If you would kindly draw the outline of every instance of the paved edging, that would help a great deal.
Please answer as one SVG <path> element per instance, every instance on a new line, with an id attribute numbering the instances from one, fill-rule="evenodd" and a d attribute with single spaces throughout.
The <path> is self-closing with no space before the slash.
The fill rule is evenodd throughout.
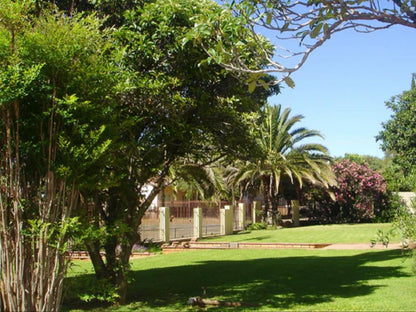
<path id="1" fill-rule="evenodd" d="M 373 246 L 370 244 L 357 243 L 347 244 L 338 243 L 336 244 L 330 244 L 329 246 L 322 248 L 325 249 L 330 249 L 345 250 L 360 249 L 358 250 L 367 249 L 387 249 L 391 250 L 398 249 L 403 249 L 403 245 L 400 243 L 391 243 L 386 246 L 382 244 L 377 244 Z M 416 244 L 409 244 L 409 245 L 404 248 L 412 249 L 416 248 Z"/>
<path id="2" fill-rule="evenodd" d="M 167 253 L 181 251 L 190 250 L 213 249 L 321 249 L 328 250 L 326 249 L 341 250 L 355 250 L 387 249 L 391 250 L 398 249 L 402 249 L 403 247 L 401 243 L 389 244 L 387 247 L 381 244 L 377 244 L 373 246 L 371 244 L 359 243 L 346 244 L 340 243 L 333 244 L 327 243 L 263 243 L 241 242 L 185 242 L 181 244 L 166 245 L 162 247 L 163 253 Z M 416 248 L 416 244 L 410 244 L 407 248 L 411 249 Z"/>

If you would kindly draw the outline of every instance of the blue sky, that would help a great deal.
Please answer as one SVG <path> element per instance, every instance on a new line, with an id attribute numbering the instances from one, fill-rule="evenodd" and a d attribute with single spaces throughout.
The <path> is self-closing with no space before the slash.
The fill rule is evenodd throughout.
<path id="1" fill-rule="evenodd" d="M 375 141 L 375 137 L 382 129 L 381 123 L 388 120 L 392 112 L 386 108 L 385 104 L 392 96 L 397 95 L 410 88 L 411 74 L 416 71 L 416 30 L 400 26 L 395 26 L 389 29 L 368 34 L 356 33 L 352 31 L 341 32 L 335 35 L 322 46 L 315 50 L 303 67 L 291 76 L 296 84 L 294 89 L 285 86 L 281 93 L 268 101 L 272 104 L 280 104 L 284 107 L 290 107 L 293 114 L 300 114 L 305 117 L 299 126 L 304 126 L 310 129 L 319 130 L 325 137 L 324 141 L 315 141 L 325 145 L 329 150 L 332 156 L 342 156 L 346 153 L 353 153 L 383 157 L 384 154 L 379 147 L 379 143 Z"/>

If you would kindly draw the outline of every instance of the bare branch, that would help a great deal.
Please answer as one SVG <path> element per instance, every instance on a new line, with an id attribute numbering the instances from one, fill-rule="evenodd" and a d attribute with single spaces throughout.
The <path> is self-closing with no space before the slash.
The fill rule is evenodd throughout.
<path id="1" fill-rule="evenodd" d="M 245 20 L 252 34 L 252 38 L 262 53 L 261 54 L 266 63 L 262 68 L 254 68 L 246 63 L 234 47 L 224 49 L 223 53 L 233 57 L 220 61 L 220 65 L 229 70 L 242 74 L 263 74 L 273 73 L 278 75 L 275 84 L 283 81 L 292 73 L 301 68 L 308 58 L 310 54 L 335 34 L 348 29 L 352 29 L 360 33 L 368 33 L 388 28 L 394 25 L 400 25 L 416 29 L 416 0 L 389 0 L 381 2 L 377 0 L 361 0 L 351 1 L 337 0 L 333 1 L 325 0 L 274 1 L 266 0 L 241 0 L 232 2 L 231 8 L 235 14 Z M 261 33 L 272 33 L 274 38 L 275 50 L 272 54 L 270 49 L 264 46 L 265 42 Z M 208 54 L 214 58 L 212 50 L 206 49 Z M 282 40 L 286 44 L 281 44 Z"/>

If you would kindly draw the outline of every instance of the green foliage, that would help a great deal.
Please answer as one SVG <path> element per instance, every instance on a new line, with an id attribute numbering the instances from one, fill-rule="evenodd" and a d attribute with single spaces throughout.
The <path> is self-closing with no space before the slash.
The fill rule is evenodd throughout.
<path id="1" fill-rule="evenodd" d="M 9 103 L 16 98 L 21 104 L 20 111 L 22 118 L 20 130 L 21 148 L 31 165 L 27 167 L 27 174 L 37 174 L 47 169 L 44 152 L 50 142 L 59 144 L 53 169 L 62 178 L 77 179 L 86 183 L 94 177 L 90 168 L 100 160 L 111 141 L 107 134 L 103 124 L 111 111 L 110 95 L 114 95 L 119 82 L 120 68 L 116 68 L 111 57 L 116 55 L 113 48 L 109 32 L 100 32 L 101 23 L 96 17 L 75 15 L 69 20 L 59 14 L 50 14 L 45 10 L 43 15 L 33 21 L 31 27 L 19 33 L 14 46 L 18 59 L 4 60 L 1 64 L 6 64 L 5 70 L 0 73 L 0 84 L 7 84 L 7 88 L 0 88 L 0 102 Z M 50 119 L 57 121 L 53 141 L 41 140 L 46 137 L 37 133 L 48 133 L 47 126 Z"/>
<path id="2" fill-rule="evenodd" d="M 241 79 L 245 81 L 251 93 L 259 86 L 268 89 L 270 80 L 267 74 L 258 69 L 267 66 L 269 58 L 273 57 L 274 47 L 264 36 L 260 35 L 253 36 L 248 24 L 247 15 L 243 14 L 235 14 L 232 8 L 222 6 L 218 6 L 213 2 L 206 5 L 210 6 L 203 14 L 192 17 L 190 22 L 194 23 L 195 27 L 191 28 L 183 40 L 183 44 L 193 43 L 202 46 L 209 56 L 197 64 L 202 67 L 205 63 L 212 64 L 218 64 L 227 69 L 234 71 L 234 75 L 238 75 Z M 235 70 L 239 67 L 233 66 L 236 59 L 240 60 L 246 66 L 247 72 Z M 288 86 L 293 86 L 294 82 L 288 77 L 286 81 Z"/>
<path id="3" fill-rule="evenodd" d="M 386 161 L 377 157 L 369 155 L 365 155 L 353 154 L 346 153 L 342 159 L 347 159 L 353 162 L 363 165 L 367 164 L 368 167 L 375 171 L 377 171 L 381 172 L 386 166 Z"/>
<path id="4" fill-rule="evenodd" d="M 171 166 L 169 173 L 169 181 L 171 181 L 174 191 L 180 190 L 186 192 L 185 196 L 191 199 L 197 194 L 198 199 L 207 200 L 222 200 L 228 196 L 228 191 L 223 174 L 223 168 L 218 161 L 209 165 L 190 163 L 184 159 L 180 159 Z"/>
<path id="5" fill-rule="evenodd" d="M 112 282 L 101 280 L 98 282 L 89 280 L 88 292 L 79 294 L 78 295 L 81 300 L 85 302 L 90 302 L 94 301 L 110 303 L 114 304 L 118 301 L 119 295 L 115 287 Z"/>
<path id="6" fill-rule="evenodd" d="M 394 162 L 384 169 L 382 173 L 387 183 L 388 190 L 395 192 L 410 192 L 416 190 L 416 173 L 414 169 L 407 171 L 403 169 L 400 165 Z"/>
<path id="7" fill-rule="evenodd" d="M 143 242 L 143 246 L 145 247 L 148 252 L 155 253 L 160 253 L 162 252 L 161 243 L 154 242 L 150 240 L 151 241 L 145 241 Z"/>
<path id="8" fill-rule="evenodd" d="M 401 209 L 398 211 L 395 219 L 393 223 L 394 227 L 396 228 L 399 233 L 401 233 L 403 239 L 407 240 L 416 241 L 416 216 L 414 213 L 410 212 L 408 208 L 404 205 L 402 205 Z"/>
<path id="9" fill-rule="evenodd" d="M 397 192 L 392 192 L 387 187 L 387 191 L 382 196 L 374 207 L 374 217 L 373 222 L 379 223 L 382 222 L 393 222 L 394 219 L 397 213 L 401 208 L 403 204 L 401 199 Z"/>
<path id="10" fill-rule="evenodd" d="M 231 157 L 244 157 L 247 153 L 247 142 L 251 141 L 246 117 L 256 111 L 265 103 L 266 97 L 278 91 L 278 86 L 266 90 L 261 88 L 250 94 L 245 83 L 215 63 L 207 60 L 208 56 L 197 40 L 185 40 L 195 25 L 196 20 L 215 16 L 214 12 L 221 12 L 221 7 L 213 2 L 181 1 L 149 1 L 117 13 L 122 19 L 123 25 L 114 33 L 108 34 L 111 43 L 115 42 L 121 52 L 116 63 L 122 71 L 119 76 L 121 92 L 103 100 L 110 105 L 99 110 L 96 114 L 104 127 L 97 123 L 92 130 L 76 123 L 82 116 L 76 117 L 72 129 L 84 139 L 77 149 L 67 148 L 70 152 L 85 156 L 88 163 L 90 147 L 84 141 L 92 141 L 98 152 L 91 154 L 94 158 L 91 176 L 85 178 L 81 185 L 85 202 L 90 204 L 90 213 L 84 220 L 87 226 L 91 226 L 91 237 L 86 239 L 87 248 L 97 256 L 102 247 L 106 252 L 107 263 L 93 262 L 98 276 L 110 277 L 114 284 L 122 285 L 124 276 L 128 271 L 128 263 L 131 249 L 140 239 L 137 229 L 143 215 L 153 199 L 168 179 L 168 174 L 176 169 L 176 177 L 191 177 L 190 169 L 198 169 L 194 177 L 194 186 L 204 191 L 207 196 L 212 194 L 213 190 L 206 187 L 212 179 L 200 170 L 213 161 L 227 155 Z M 198 38 L 206 44 L 211 43 L 213 34 L 207 33 Z M 77 109 L 85 109 L 83 98 L 74 102 Z M 154 187 L 149 195 L 143 191 L 150 185 Z M 219 19 L 219 23 L 226 23 L 233 17 L 227 14 L 227 21 Z M 105 54 L 113 57 L 112 49 Z M 263 79 L 272 79 L 263 74 Z M 107 0 L 99 4 L 110 4 Z M 105 227 L 104 233 L 98 230 Z M 244 36 L 245 30 L 238 35 Z M 124 300 L 121 294 L 120 301 Z"/>
<path id="11" fill-rule="evenodd" d="M 246 157 L 252 140 L 247 121 L 250 115 L 262 108 L 267 97 L 280 91 L 278 86 L 248 90 L 246 76 L 243 81 L 217 64 L 222 56 L 218 54 L 207 55 L 206 51 L 221 51 L 222 38 L 238 43 L 239 50 L 253 66 L 264 64 L 263 51 L 256 46 L 254 41 L 245 42 L 248 30 L 238 17 L 214 2 L 180 1 L 21 1 L 1 1 L 0 36 L 0 101 L 3 114 L 17 120 L 0 120 L 2 145 L 15 149 L 22 168 L 20 181 L 27 183 L 24 187 L 28 208 L 24 212 L 25 220 L 31 220 L 31 232 L 42 231 L 42 225 L 52 226 L 53 221 L 37 222 L 40 216 L 68 217 L 61 212 L 39 213 L 35 204 L 40 203 L 47 207 L 47 200 L 52 200 L 51 208 L 55 209 L 55 200 L 64 207 L 69 207 L 64 200 L 71 196 L 72 213 L 77 213 L 84 229 L 80 235 L 91 254 L 105 248 L 107 262 L 95 262 L 97 276 L 105 278 L 123 298 L 131 248 L 139 239 L 137 228 L 144 213 L 162 186 L 172 164 L 183 160 L 187 163 L 204 164 L 227 155 L 231 158 Z M 206 25 L 210 28 L 195 37 L 190 36 L 196 25 Z M 15 126 L 16 142 L 10 140 L 5 129 L 10 125 Z M 255 79 L 265 84 L 274 78 L 262 74 Z M 149 184 L 154 185 L 154 190 L 148 197 L 142 190 Z M 97 18 L 114 10 L 114 15 L 104 21 Z M 54 191 L 49 185 L 50 181 L 59 181 Z M 104 297 L 112 297 L 112 292 L 103 289 Z M 217 24 L 221 27 L 221 33 L 210 27 Z M 6 156 L 10 154 L 4 147 L 1 152 Z M 96 14 L 79 14 L 77 10 Z M 115 26 L 109 30 L 106 25 Z"/>
<path id="12" fill-rule="evenodd" d="M 68 238 L 76 238 L 80 235 L 81 225 L 78 217 L 74 217 L 72 218 L 67 218 L 59 222 L 44 222 L 44 220 L 38 219 L 32 219 L 26 220 L 27 225 L 23 233 L 24 239 L 30 244 L 38 240 L 38 239 L 45 240 L 48 246 L 52 247 L 58 250 L 60 254 L 64 254 L 70 250 L 71 243 Z M 36 248 L 32 245 L 32 252 L 36 254 Z"/>
<path id="13" fill-rule="evenodd" d="M 385 232 L 382 230 L 378 230 L 376 236 L 375 234 L 375 238 L 371 240 L 371 245 L 372 247 L 376 245 L 379 241 L 381 243 L 387 248 L 390 241 L 390 238 L 392 234 L 393 234 L 395 229 L 393 228 Z"/>
<path id="14" fill-rule="evenodd" d="M 412 88 L 411 90 L 405 91 L 398 96 L 392 97 L 390 101 L 386 102 L 386 106 L 392 110 L 393 114 L 390 120 L 382 124 L 383 129 L 376 138 L 381 141 L 383 150 L 395 151 L 395 161 L 405 169 L 405 174 L 412 171 L 414 164 L 416 161 L 416 148 L 414 130 L 416 127 L 416 88 Z"/>
<path id="15" fill-rule="evenodd" d="M 115 48 L 111 31 L 103 30 L 101 21 L 94 16 L 74 14 L 70 17 L 47 7 L 35 14 L 37 2 L 31 1 L 13 1 L 5 0 L 0 2 L 0 106 L 0 147 L 2 177 L 0 190 L 2 223 L 0 227 L 1 234 L 2 268 L 6 268 L 5 259 L 12 258 L 16 265 L 3 270 L 1 279 L 2 289 L 9 289 L 3 296 L 4 310 L 35 310 L 40 306 L 45 310 L 59 310 L 62 285 L 68 262 L 65 253 L 80 234 L 80 218 L 72 217 L 80 202 L 80 189 L 97 185 L 102 173 L 96 166 L 104 166 L 113 137 L 110 133 L 112 113 L 123 71 L 119 63 L 119 47 Z M 19 283 L 5 286 L 11 280 L 7 276 L 19 279 Z M 21 297 L 19 288 L 32 290 L 25 296 Z"/>
<path id="16" fill-rule="evenodd" d="M 394 228 L 401 236 L 404 247 L 410 242 L 414 243 L 416 240 L 416 217 L 415 213 L 410 211 L 409 208 L 404 205 L 403 204 L 400 210 L 399 210 L 395 217 L 393 224 Z M 416 253 L 413 249 L 411 256 L 411 269 L 416 276 Z M 413 209 L 416 207 L 415 202 L 412 202 Z"/>
<path id="17" fill-rule="evenodd" d="M 255 230 L 260 230 L 267 229 L 268 226 L 267 223 L 263 222 L 259 223 L 251 223 L 246 226 L 245 229 L 246 230 L 250 231 Z"/>

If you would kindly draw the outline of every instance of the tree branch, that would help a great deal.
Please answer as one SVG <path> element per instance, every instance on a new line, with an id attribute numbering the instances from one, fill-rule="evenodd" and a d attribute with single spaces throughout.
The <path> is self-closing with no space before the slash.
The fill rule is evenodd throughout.
<path id="1" fill-rule="evenodd" d="M 238 49 L 233 46 L 231 42 L 226 41 L 230 48 L 226 49 L 226 44 L 221 45 L 223 48 L 222 53 L 231 57 L 226 57 L 218 63 L 226 69 L 241 74 L 257 75 L 262 73 L 266 74 L 271 73 L 278 74 L 277 78 L 273 83 L 283 82 L 291 74 L 303 66 L 310 54 L 335 34 L 348 29 L 352 29 L 360 33 L 367 33 L 389 28 L 394 25 L 400 25 L 416 29 L 416 1 L 409 1 L 389 0 L 385 2 L 374 0 L 361 1 L 327 0 L 292 1 L 246 0 L 241 0 L 232 2 L 230 7 L 236 15 L 246 20 L 247 26 L 251 31 L 253 40 L 262 51 L 262 55 L 266 63 L 262 68 L 254 68 L 245 62 L 243 57 L 237 53 Z M 288 43 L 282 47 L 277 43 L 273 55 L 264 45 L 261 33 L 272 31 L 277 41 L 284 41 Z M 207 47 L 206 51 L 210 57 L 215 58 L 215 53 Z M 283 54 L 275 53 L 282 50 Z M 218 40 L 227 40 L 227 38 L 222 38 Z"/>

